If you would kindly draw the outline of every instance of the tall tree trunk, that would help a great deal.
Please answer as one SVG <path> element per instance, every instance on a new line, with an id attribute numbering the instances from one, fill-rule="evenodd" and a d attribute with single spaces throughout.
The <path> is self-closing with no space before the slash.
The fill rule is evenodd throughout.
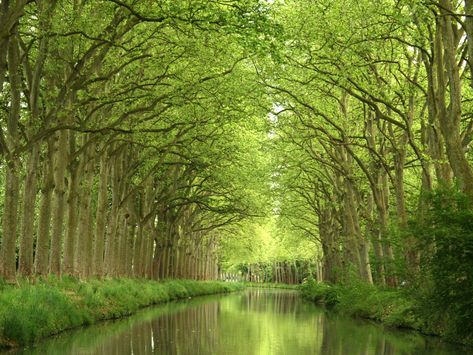
<path id="1" fill-rule="evenodd" d="M 95 165 L 92 157 L 95 150 L 94 144 L 92 144 L 86 148 L 83 156 L 82 173 L 79 174 L 82 176 L 82 183 L 79 190 L 78 207 L 79 205 L 79 223 L 78 234 L 76 240 L 76 272 L 80 277 L 84 279 L 88 277 L 92 260 L 92 253 L 93 237 L 90 232 L 93 231 L 93 225 L 91 205 L 93 194 L 91 193 L 93 184 Z M 83 142 L 84 145 L 88 144 L 85 136 Z"/>
<path id="2" fill-rule="evenodd" d="M 465 14 L 467 15 L 464 21 L 465 23 L 465 30 L 467 37 L 468 52 L 467 61 L 469 66 L 470 72 L 470 87 L 473 87 L 473 0 L 465 0 Z"/>
<path id="3" fill-rule="evenodd" d="M 153 279 L 157 280 L 160 279 L 160 265 L 161 249 L 160 247 L 157 239 L 155 239 L 155 245 L 153 259 L 152 274 L 153 272 Z"/>
<path id="4" fill-rule="evenodd" d="M 127 228 L 126 232 L 127 234 L 127 239 L 126 241 L 127 245 L 126 250 L 126 258 L 125 256 L 126 262 L 126 276 L 129 277 L 133 276 L 133 267 L 132 269 L 133 262 L 134 248 L 134 244 L 136 228 L 136 224 L 134 218 L 135 217 L 130 217 L 127 221 Z"/>
<path id="5" fill-rule="evenodd" d="M 111 179 L 112 201 L 109 225 L 107 231 L 107 237 L 105 245 L 105 249 L 104 266 L 106 275 L 111 276 L 116 276 L 117 272 L 116 268 L 117 266 L 117 228 L 119 220 L 120 192 L 121 173 L 120 168 L 121 167 L 120 160 L 121 153 L 119 151 L 111 160 Z"/>
<path id="6" fill-rule="evenodd" d="M 78 203 L 79 175 L 78 177 L 80 166 L 76 159 L 71 159 L 69 162 L 69 178 L 68 185 L 67 208 L 68 215 L 66 229 L 65 233 L 63 265 L 63 273 L 69 275 L 75 274 L 75 261 L 76 243 L 78 224 L 78 213 L 79 207 Z M 71 158 L 75 152 L 76 138 L 75 133 L 71 131 L 69 138 L 69 150 Z"/>
<path id="7" fill-rule="evenodd" d="M 41 145 L 42 141 L 32 143 L 32 147 L 29 153 L 24 190 L 23 225 L 20 243 L 19 258 L 19 270 L 20 274 L 27 276 L 31 275 L 34 267 L 33 260 L 33 248 L 35 219 L 36 198 L 38 190 L 38 169 Z M 40 85 L 43 74 L 43 69 L 47 54 L 48 48 L 49 38 L 46 34 L 50 25 L 51 17 L 51 13 L 55 5 L 55 1 L 51 1 L 46 4 L 42 1 L 36 3 L 39 22 L 40 37 L 34 66 L 31 72 L 25 71 L 26 78 L 25 82 L 28 87 L 28 99 L 30 112 L 29 131 L 29 135 L 34 134 L 38 123 L 40 119 L 40 110 L 39 106 L 40 94 Z M 23 57 L 23 62 L 29 64 L 29 59 L 27 53 Z M 23 7 L 26 2 L 16 1 L 16 6 Z M 0 89 L 3 85 L 2 76 L 0 72 Z M 44 9 L 43 5 L 49 5 L 48 9 Z M 0 68 L 2 61 L 0 58 Z M 2 48 L 0 44 L 0 53 Z"/>
<path id="8" fill-rule="evenodd" d="M 48 271 L 49 257 L 50 232 L 51 214 L 52 191 L 54 186 L 53 169 L 53 164 L 54 140 L 51 136 L 48 140 L 48 153 L 42 167 L 43 173 L 42 191 L 41 198 L 40 211 L 38 227 L 38 233 L 35 252 L 35 272 L 40 275 L 46 275 Z"/>
<path id="9" fill-rule="evenodd" d="M 154 249 L 153 251 L 154 243 L 154 239 L 153 232 L 150 227 L 148 230 L 149 234 L 147 238 L 147 242 L 145 260 L 145 274 L 146 278 L 152 278 L 152 258 L 154 254 Z"/>
<path id="10" fill-rule="evenodd" d="M 342 209 L 343 213 L 343 230 L 344 234 L 343 243 L 343 252 L 346 263 L 347 270 L 352 269 L 361 279 L 362 275 L 361 269 L 362 269 L 359 245 L 360 235 L 359 231 L 358 212 L 356 207 L 354 193 L 352 183 L 345 177 L 339 177 L 338 181 L 339 185 L 340 195 L 343 201 L 343 205 Z M 345 160 L 346 156 L 344 158 L 345 164 L 350 164 Z"/>
<path id="11" fill-rule="evenodd" d="M 107 154 L 103 153 L 101 158 L 100 165 L 98 196 L 96 216 L 95 237 L 93 260 L 93 275 L 102 277 L 104 273 L 103 263 L 104 259 L 104 247 L 106 231 L 107 212 L 108 202 L 108 194 L 107 192 L 109 176 L 109 170 L 107 160 L 108 159 Z"/>
<path id="12" fill-rule="evenodd" d="M 435 44 L 437 64 L 437 81 L 440 98 L 439 103 L 439 121 L 442 134 L 445 141 L 447 156 L 450 164 L 455 176 L 458 180 L 461 189 L 473 200 L 473 171 L 465 155 L 463 148 L 460 123 L 461 123 L 462 93 L 459 65 L 456 56 L 458 50 L 457 46 L 459 42 L 454 33 L 454 25 L 451 14 L 453 10 L 452 4 L 450 0 L 440 0 L 440 15 L 437 19 L 437 24 Z M 448 85 L 448 107 L 447 104 L 447 81 Z"/>
<path id="13" fill-rule="evenodd" d="M 20 186 L 18 174 L 20 169 L 19 160 L 13 155 L 19 139 L 18 128 L 18 124 L 20 116 L 21 94 L 21 84 L 20 61 L 19 45 L 17 35 L 17 26 L 12 24 L 12 34 L 9 41 L 7 57 L 8 61 L 8 69 L 10 85 L 10 104 L 7 123 L 6 147 L 8 150 L 6 153 L 6 179 L 4 200 L 3 227 L 0 268 L 4 278 L 10 281 L 14 280 L 16 276 L 16 247 L 18 223 L 18 212 L 19 194 Z"/>
<path id="14" fill-rule="evenodd" d="M 324 273 L 323 278 L 325 280 L 332 283 L 336 283 L 340 281 L 340 277 L 342 270 L 342 264 L 340 256 L 339 245 L 336 235 L 335 227 L 331 210 L 327 207 L 321 207 L 319 217 L 319 232 L 322 244 L 323 252 Z M 275 270 L 276 280 L 278 277 L 278 269 L 276 263 Z"/>
<path id="15" fill-rule="evenodd" d="M 379 184 L 380 188 L 378 191 L 378 198 L 375 197 L 378 215 L 379 231 L 383 250 L 384 260 L 384 264 L 386 275 L 386 284 L 391 287 L 397 287 L 397 276 L 395 275 L 394 264 L 394 255 L 391 241 L 387 238 L 388 232 L 388 222 L 389 190 L 388 180 L 386 171 L 379 176 Z"/>
<path id="16" fill-rule="evenodd" d="M 1 265 L 2 276 L 9 281 L 14 281 L 16 274 L 16 254 L 17 224 L 18 199 L 19 195 L 19 187 L 18 170 L 13 163 L 7 168 L 6 179 L 4 203 L 3 223 L 2 256 L 0 267 Z"/>
<path id="17" fill-rule="evenodd" d="M 26 175 L 24 190 L 23 224 L 19 253 L 19 273 L 23 276 L 30 276 L 33 272 L 33 250 L 35 211 L 36 204 L 37 186 L 38 179 L 37 172 L 39 163 L 40 151 L 40 144 L 38 143 L 33 145 L 32 149 L 29 155 L 28 165 Z"/>
<path id="18" fill-rule="evenodd" d="M 134 244 L 133 267 L 133 273 L 134 277 L 140 277 L 142 273 L 140 256 L 143 242 L 144 244 L 143 237 L 144 239 L 143 232 L 144 226 L 140 223 L 138 225 L 136 239 Z M 159 279 L 159 259 L 158 252 L 156 250 L 154 260 L 155 264 L 154 269 L 156 279 Z"/>
<path id="19" fill-rule="evenodd" d="M 373 197 L 371 194 L 368 199 L 367 209 L 368 213 L 369 219 L 367 223 L 373 223 L 370 227 L 370 232 L 372 240 L 374 255 L 375 259 L 376 279 L 376 283 L 381 286 L 386 286 L 386 279 L 384 261 L 384 255 L 382 245 L 382 233 L 380 230 L 379 224 L 374 228 L 375 223 L 373 221 L 375 220 L 374 216 Z"/>
<path id="20" fill-rule="evenodd" d="M 68 147 L 68 133 L 65 129 L 57 133 L 57 143 L 55 149 L 54 160 L 53 164 L 54 168 L 54 184 L 52 210 L 52 226 L 51 241 L 50 268 L 50 272 L 59 275 L 60 271 L 62 251 L 62 241 L 65 212 L 65 197 L 66 191 L 65 180 L 65 176 L 68 157 L 67 155 Z"/>
<path id="21" fill-rule="evenodd" d="M 126 271 L 126 259 L 127 237 L 127 233 L 126 229 L 127 225 L 127 216 L 122 213 L 122 218 L 120 218 L 117 230 L 118 243 L 118 247 L 117 254 L 118 255 L 117 264 L 118 276 L 123 277 Z"/>

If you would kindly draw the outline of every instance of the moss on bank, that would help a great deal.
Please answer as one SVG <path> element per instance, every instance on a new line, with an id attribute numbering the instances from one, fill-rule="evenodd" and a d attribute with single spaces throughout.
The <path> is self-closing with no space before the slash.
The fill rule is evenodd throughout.
<path id="1" fill-rule="evenodd" d="M 91 324 L 101 320 L 123 317 L 129 315 L 146 306 L 173 300 L 197 296 L 236 291 L 244 288 L 243 284 L 211 281 L 201 281 L 179 280 L 159 282 L 147 280 L 125 279 L 91 280 L 83 282 L 68 277 L 60 279 L 53 278 L 33 284 L 25 281 L 14 287 L 0 284 L 0 347 L 9 347 L 34 343 L 40 339 L 72 328 Z"/>

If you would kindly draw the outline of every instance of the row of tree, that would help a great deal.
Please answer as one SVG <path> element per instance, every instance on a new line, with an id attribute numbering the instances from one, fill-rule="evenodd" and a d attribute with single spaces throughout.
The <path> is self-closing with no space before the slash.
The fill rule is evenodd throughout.
<path id="1" fill-rule="evenodd" d="M 428 222 L 432 206 L 426 196 L 438 187 L 456 185 L 469 199 L 473 198 L 473 170 L 469 148 L 473 135 L 473 4 L 468 0 L 355 2 L 303 1 L 160 1 L 4 0 L 0 1 L 0 142 L 1 166 L 0 183 L 3 189 L 0 276 L 12 281 L 18 275 L 72 274 L 80 277 L 109 276 L 216 278 L 223 269 L 231 273 L 243 265 L 272 264 L 291 265 L 297 260 L 322 257 L 323 268 L 317 267 L 318 278 L 340 283 L 353 276 L 370 283 L 395 287 L 402 278 L 419 275 L 428 248 L 422 248 L 408 221 Z M 241 223 L 245 218 L 272 214 L 277 215 L 257 224 Z"/>
<path id="2" fill-rule="evenodd" d="M 250 264 L 245 269 L 244 275 L 246 280 L 252 282 L 263 283 L 268 282 L 288 284 L 299 284 L 312 273 L 311 266 L 307 260 L 299 261 L 289 261 L 278 261 L 271 264 Z"/>
<path id="3" fill-rule="evenodd" d="M 158 1 L 1 0 L 0 8 L 0 138 L 2 201 L 2 220 L 0 276 L 12 281 L 18 276 L 66 274 L 82 277 L 121 276 L 206 279 L 218 277 L 216 248 L 220 229 L 259 213 L 259 195 L 267 183 L 259 163 L 263 153 L 259 141 L 263 126 L 255 120 L 266 110 L 251 62 L 265 45 L 263 28 L 268 20 L 266 6 L 257 1 L 191 2 Z"/>
<path id="4" fill-rule="evenodd" d="M 275 98 L 272 139 L 276 156 L 274 184 L 279 193 L 279 212 L 282 222 L 321 245 L 323 250 L 324 280 L 331 282 L 343 282 L 352 277 L 380 285 L 397 286 L 403 278 L 418 276 L 425 256 L 433 250 L 422 246 L 417 235 L 411 232 L 410 220 L 422 224 L 432 209 L 427 195 L 438 187 L 455 185 L 469 198 L 473 198 L 473 167 L 470 147 L 473 135 L 473 9 L 471 1 L 446 0 L 434 1 L 376 1 L 286 1 L 279 8 L 279 21 L 285 29 L 285 48 L 281 49 L 280 66 L 266 66 L 260 70 L 260 80 Z"/>

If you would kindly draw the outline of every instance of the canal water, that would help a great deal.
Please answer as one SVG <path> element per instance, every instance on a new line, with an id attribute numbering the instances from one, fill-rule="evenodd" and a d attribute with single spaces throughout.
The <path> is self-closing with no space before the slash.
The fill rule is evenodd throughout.
<path id="1" fill-rule="evenodd" d="M 380 325 L 335 314 L 301 299 L 296 291 L 265 289 L 250 289 L 243 292 L 220 296 L 203 297 L 170 303 L 146 309 L 131 317 L 117 321 L 109 321 L 90 327 L 64 333 L 46 340 L 34 347 L 11 351 L 7 354 L 74 354 L 111 354 L 115 355 L 126 354 L 143 355 L 154 354 L 177 355 L 303 355 L 307 354 L 340 355 L 365 355 L 424 354 L 432 355 L 465 354 L 466 350 L 442 342 L 436 338 L 425 337 L 414 332 L 387 330 Z"/>

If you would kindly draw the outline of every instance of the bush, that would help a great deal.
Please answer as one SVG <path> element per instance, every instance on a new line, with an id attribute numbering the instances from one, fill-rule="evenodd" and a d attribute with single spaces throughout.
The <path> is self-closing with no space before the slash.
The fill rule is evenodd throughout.
<path id="1" fill-rule="evenodd" d="M 473 267 L 473 215 L 472 202 L 463 194 L 455 189 L 444 189 L 436 191 L 429 197 L 431 208 L 425 222 L 417 226 L 418 235 L 422 242 L 423 258 L 423 268 L 419 286 L 421 303 L 421 310 L 428 321 L 429 326 L 444 333 L 449 337 L 455 340 L 473 340 Z"/>
<path id="2" fill-rule="evenodd" d="M 421 325 L 416 312 L 415 301 L 406 293 L 399 290 L 379 289 L 373 286 L 360 282 L 352 282 L 348 285 L 332 285 L 321 283 L 318 284 L 314 281 L 308 281 L 301 286 L 302 295 L 305 298 L 315 302 L 322 303 L 328 307 L 345 314 L 357 317 L 366 318 L 380 321 L 390 326 L 420 329 Z"/>
<path id="3" fill-rule="evenodd" d="M 325 283 L 321 283 L 317 284 L 316 280 L 308 280 L 301 285 L 300 288 L 303 297 L 314 302 L 323 304 L 330 308 L 336 306 L 340 301 L 340 294 L 341 286 L 333 286 Z"/>

